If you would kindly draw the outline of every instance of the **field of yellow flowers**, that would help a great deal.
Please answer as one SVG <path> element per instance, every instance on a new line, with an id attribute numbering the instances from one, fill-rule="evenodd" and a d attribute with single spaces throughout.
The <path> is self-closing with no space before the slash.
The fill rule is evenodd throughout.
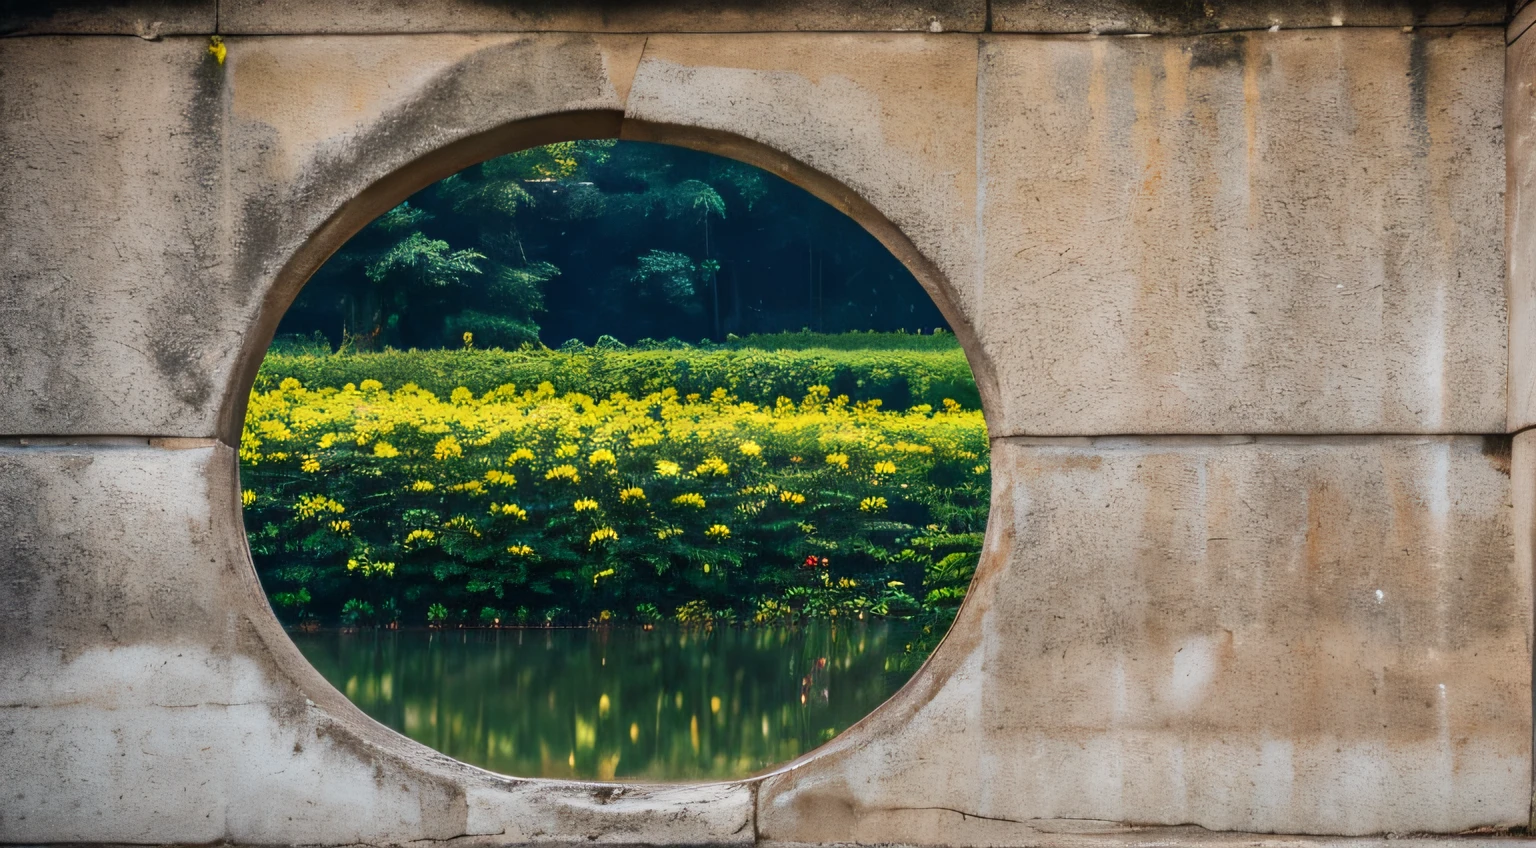
<path id="1" fill-rule="evenodd" d="M 558 393 L 551 384 L 501 386 L 477 393 L 461 385 L 442 397 L 408 382 L 391 391 L 374 378 L 336 385 L 306 385 L 290 375 L 253 390 L 239 454 L 250 548 L 274 608 L 287 622 L 352 625 L 533 625 L 602 622 L 774 623 L 816 618 L 923 615 L 953 611 L 974 571 L 989 495 L 988 443 L 981 413 L 952 400 L 887 411 L 878 400 L 852 401 L 820 384 L 769 403 L 742 400 L 724 388 L 686 395 L 671 387 L 642 395 Z M 366 367 L 366 355 L 353 355 L 348 368 Z"/>

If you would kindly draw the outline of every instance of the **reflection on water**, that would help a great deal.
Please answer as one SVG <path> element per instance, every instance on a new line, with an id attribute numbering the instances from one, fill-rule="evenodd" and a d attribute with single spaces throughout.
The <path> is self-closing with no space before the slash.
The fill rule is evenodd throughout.
<path id="1" fill-rule="evenodd" d="M 512 775 L 594 779 L 696 780 L 740 777 L 801 755 L 862 718 L 904 683 L 910 672 L 897 670 L 908 632 L 902 625 L 860 622 L 852 625 L 700 630 L 574 629 L 455 631 L 386 631 L 295 633 L 292 638 L 312 664 L 364 711 L 387 726 L 465 762 Z"/>

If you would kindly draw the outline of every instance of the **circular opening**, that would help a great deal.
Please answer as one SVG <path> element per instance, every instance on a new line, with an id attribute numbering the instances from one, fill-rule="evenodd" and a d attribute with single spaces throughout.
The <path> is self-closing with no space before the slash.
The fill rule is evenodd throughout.
<path id="1" fill-rule="evenodd" d="M 363 228 L 317 271 L 283 318 L 249 396 L 240 449 L 249 547 L 274 610 L 310 662 L 347 697 L 381 723 L 470 764 L 525 777 L 670 780 L 738 778 L 802 755 L 860 719 L 896 691 L 940 641 L 976 570 L 989 497 L 987 440 L 975 378 L 940 312 L 907 268 L 851 218 L 784 180 L 742 162 L 679 147 L 609 140 L 545 144 L 482 162 L 419 191 Z"/>

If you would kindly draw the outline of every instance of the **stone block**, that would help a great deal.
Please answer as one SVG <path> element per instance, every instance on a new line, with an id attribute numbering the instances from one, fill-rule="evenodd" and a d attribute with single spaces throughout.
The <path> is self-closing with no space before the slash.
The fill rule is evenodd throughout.
<path id="1" fill-rule="evenodd" d="M 1116 822 L 1197 826 L 1208 830 L 1357 835 L 1390 831 L 1450 832 L 1525 824 L 1530 802 L 1531 571 L 1513 556 L 1509 443 L 1501 436 L 1001 440 L 995 444 L 993 509 L 982 566 L 954 629 L 911 684 L 859 726 L 764 781 L 759 791 L 759 830 L 767 840 L 960 845 L 1026 843 L 1124 831 Z"/>
<path id="2" fill-rule="evenodd" d="M 1335 30 L 1138 39 L 988 38 L 981 62 L 984 287 L 973 299 L 980 352 L 997 375 L 1001 405 L 991 416 L 995 436 L 1137 433 L 1418 433 L 1499 432 L 1504 430 L 1506 322 L 1498 176 L 1501 172 L 1502 37 L 1494 28 L 1445 31 Z"/>
<path id="3" fill-rule="evenodd" d="M 220 30 L 235 34 L 287 34 L 547 31 L 624 33 L 828 31 L 982 31 L 987 21 L 985 0 L 924 0 L 910 4 L 886 0 L 860 0 L 830 4 L 806 0 L 762 0 L 723 2 L 688 0 L 663 3 L 635 3 L 622 0 L 575 0 L 571 2 L 479 2 L 464 0 L 426 4 L 405 0 L 223 0 L 220 17 Z"/>
<path id="4" fill-rule="evenodd" d="M 124 446 L 0 447 L 0 738 L 0 783 L 7 794 L 0 812 L 0 842 L 316 844 L 387 844 L 480 837 L 516 842 L 738 844 L 752 841 L 752 791 L 739 783 L 686 787 L 587 784 L 506 778 L 464 765 L 395 734 L 360 713 L 306 662 L 272 616 L 250 563 L 241 529 L 234 450 L 218 444 L 178 449 Z"/>
<path id="5" fill-rule="evenodd" d="M 1508 400 L 1507 425 L 1510 432 L 1536 426 L 1536 38 L 1522 37 L 1510 45 L 1507 52 L 1504 110 L 1506 157 L 1506 237 L 1508 293 Z"/>

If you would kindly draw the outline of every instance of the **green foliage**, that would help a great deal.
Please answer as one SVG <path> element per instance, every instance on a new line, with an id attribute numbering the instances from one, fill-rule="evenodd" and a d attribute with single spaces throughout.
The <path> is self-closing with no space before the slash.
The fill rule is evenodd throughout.
<path id="1" fill-rule="evenodd" d="M 392 347 L 454 347 L 461 332 L 475 332 L 485 346 L 538 342 L 543 324 L 546 341 L 619 332 L 628 340 L 647 335 L 710 335 L 800 325 L 839 329 L 852 326 L 935 327 L 944 322 L 907 270 L 866 232 L 831 206 L 754 167 L 694 151 L 636 142 L 576 141 L 531 148 L 470 167 L 417 193 L 361 230 L 321 267 L 282 320 L 283 334 L 322 332 L 335 344 L 366 352 Z"/>
<path id="2" fill-rule="evenodd" d="M 411 383 L 441 396 L 462 386 L 478 396 L 508 382 L 523 387 L 549 382 L 556 393 L 579 392 L 605 397 L 621 391 L 635 397 L 675 388 L 680 395 L 705 394 L 722 387 L 745 402 L 772 403 L 778 397 L 802 397 L 813 385 L 829 386 L 832 396 L 847 395 L 852 402 L 880 401 L 886 410 L 901 411 L 925 404 L 938 409 L 948 397 L 968 409 L 979 408 L 978 392 L 967 361 L 951 337 L 883 335 L 877 342 L 900 338 L 910 346 L 881 349 L 849 347 L 837 336 L 789 334 L 740 340 L 707 349 L 684 346 L 638 345 L 627 348 L 612 338 L 591 348 L 575 344 L 556 351 L 540 348 L 505 350 L 384 352 L 379 354 L 314 356 L 274 353 L 265 358 L 255 387 L 268 391 L 290 377 L 307 386 L 341 386 L 375 378 L 391 391 Z M 465 320 L 453 326 L 459 332 L 473 332 L 477 347 L 496 343 L 496 327 Z M 869 343 L 873 334 L 851 334 Z M 765 349 L 782 341 L 782 349 Z"/>
<path id="3" fill-rule="evenodd" d="M 699 625 L 876 616 L 951 615 L 973 571 L 988 499 L 987 434 L 979 411 L 952 401 L 888 411 L 876 400 L 857 402 L 814 383 L 796 395 L 755 402 L 720 384 L 707 393 L 683 393 L 671 386 L 656 391 L 561 392 L 549 383 L 449 389 L 445 398 L 409 383 L 391 390 L 365 373 L 427 373 L 442 356 L 503 365 L 519 354 L 576 374 L 582 385 L 603 385 L 610 359 L 664 356 L 693 376 L 710 357 L 802 356 L 729 348 L 715 351 L 439 352 L 298 358 L 293 361 L 339 360 L 351 368 L 331 383 L 266 374 L 251 399 L 240 451 L 251 549 L 279 614 L 293 620 L 307 615 L 352 626 L 404 623 L 584 623 L 591 620 L 679 621 Z M 736 388 L 766 385 L 752 366 L 736 372 Z M 907 351 L 904 356 L 955 355 Z"/>

